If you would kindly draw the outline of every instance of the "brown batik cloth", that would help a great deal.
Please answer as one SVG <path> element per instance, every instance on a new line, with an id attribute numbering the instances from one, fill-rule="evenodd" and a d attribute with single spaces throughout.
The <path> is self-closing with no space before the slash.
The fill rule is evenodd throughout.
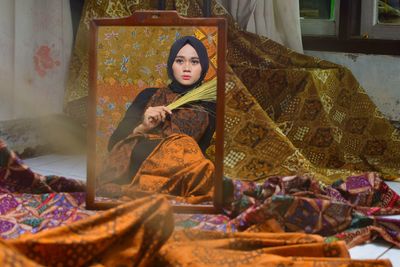
<path id="1" fill-rule="evenodd" d="M 212 1 L 212 14 L 226 17 L 228 21 L 228 70 L 226 82 L 225 147 L 224 171 L 227 177 L 248 180 L 264 180 L 270 176 L 308 173 L 325 182 L 330 183 L 340 177 L 345 177 L 363 171 L 376 171 L 381 173 L 385 179 L 393 180 L 399 177 L 400 163 L 400 134 L 380 112 L 349 70 L 342 66 L 297 53 L 278 44 L 267 38 L 240 30 L 233 20 L 221 6 Z M 86 81 L 88 72 L 87 41 L 89 19 L 97 17 L 119 17 L 131 15 L 135 9 L 157 9 L 157 1 L 108 1 L 100 2 L 92 0 L 85 3 L 72 61 L 70 78 L 65 101 L 67 109 L 75 107 L 77 102 L 85 103 L 88 89 Z M 182 16 L 194 17 L 201 16 L 202 0 L 176 0 L 166 2 L 167 9 L 175 8 Z"/>
<path id="2" fill-rule="evenodd" d="M 133 197 L 141 191 L 153 193 L 171 194 L 180 197 L 191 203 L 197 203 L 202 201 L 211 200 L 214 174 L 214 165 L 210 160 L 206 159 L 196 141 L 200 140 L 208 125 L 208 112 L 194 105 L 190 108 L 184 107 L 173 111 L 172 115 L 159 127 L 147 134 L 132 134 L 116 144 L 103 164 L 104 168 L 100 173 L 98 181 L 101 185 L 98 191 L 99 195 L 116 197 L 127 196 Z M 144 161 L 135 176 L 131 178 L 130 184 L 121 186 L 113 183 L 128 173 L 132 152 L 142 137 L 151 140 L 161 140 L 157 146 Z M 152 97 L 146 107 L 166 105 L 174 101 L 179 95 L 166 88 L 158 90 Z"/>
<path id="3" fill-rule="evenodd" d="M 156 128 L 152 133 L 156 133 L 162 137 L 166 137 L 174 133 L 185 134 L 192 137 L 195 141 L 199 141 L 205 132 L 209 124 L 209 115 L 203 107 L 195 103 L 193 104 L 187 104 L 174 110 L 172 115 L 167 118 L 161 126 Z M 158 90 L 151 98 L 145 109 L 145 110 L 149 107 L 162 106 L 166 106 L 178 99 L 181 95 L 172 91 L 167 87 Z"/>

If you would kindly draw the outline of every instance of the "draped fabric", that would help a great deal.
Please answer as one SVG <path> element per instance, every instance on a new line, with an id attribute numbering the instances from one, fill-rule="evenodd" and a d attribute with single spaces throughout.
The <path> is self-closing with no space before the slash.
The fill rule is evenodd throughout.
<path id="1" fill-rule="evenodd" d="M 138 195 L 154 193 L 168 194 L 178 201 L 194 204 L 212 200 L 212 192 L 214 181 L 214 166 L 212 162 L 205 158 L 201 150 L 196 142 L 192 137 L 181 134 L 171 134 L 169 137 L 163 138 L 159 144 L 151 153 L 142 164 L 136 174 L 124 185 L 119 185 L 109 177 L 114 177 L 126 169 L 130 158 L 131 151 L 134 150 L 139 138 L 143 138 L 143 136 L 137 136 L 129 137 L 117 144 L 106 161 L 105 170 L 100 172 L 99 187 L 97 191 L 97 195 L 118 198 L 134 198 Z M 147 136 L 151 140 L 161 138 L 154 136 Z"/>
<path id="2" fill-rule="evenodd" d="M 10 240 L 5 243 L 9 249 L 14 251 L 13 256 L 19 261 L 27 261 L 26 257 L 30 259 L 30 265 L 25 263 L 20 266 L 35 266 L 32 261 L 38 265 L 53 266 L 59 264 L 71 266 L 150 266 L 155 254 L 170 236 L 173 230 L 173 216 L 172 211 L 166 200 L 161 197 L 150 197 L 127 203 L 109 211 L 95 215 L 90 218 L 76 223 L 42 232 L 34 235 L 25 235 L 15 240 Z M 8 255 L 6 250 L 2 255 L 2 263 Z"/>
<path id="3" fill-rule="evenodd" d="M 111 210 L 100 212 L 86 211 L 82 204 L 83 193 L 43 193 L 54 189 L 79 191 L 83 189 L 76 181 L 64 179 L 55 187 L 51 181 L 58 181 L 53 176 L 51 180 L 30 171 L 0 139 L 0 190 L 1 210 L 0 225 L 1 236 L 11 240 L 0 240 L 0 259 L 3 266 L 38 266 L 47 265 L 90 266 L 191 266 L 249 266 L 264 264 L 271 266 L 289 265 L 294 266 L 392 266 L 388 260 L 351 260 L 346 247 L 358 244 L 370 239 L 373 233 L 377 232 L 388 241 L 396 244 L 399 229 L 397 220 L 381 219 L 357 215 L 356 210 L 364 215 L 373 214 L 378 215 L 399 212 L 399 196 L 384 185 L 377 176 L 353 177 L 344 182 L 322 189 L 314 182 L 305 177 L 282 177 L 270 178 L 263 184 L 259 184 L 230 180 L 232 190 L 224 198 L 227 202 L 226 209 L 233 215 L 239 213 L 232 221 L 215 221 L 220 231 L 202 231 L 191 229 L 173 232 L 174 217 L 170 206 L 164 197 L 155 195 L 126 202 Z M 223 233 L 222 230 L 247 228 L 248 233 Z M 326 235 L 337 234 L 326 239 L 311 233 L 318 233 Z M 283 227 L 288 229 L 300 233 L 282 233 Z M 19 188 L 20 195 L 9 189 Z M 195 214 L 193 218 L 200 218 L 205 215 Z M 183 221 L 178 216 L 176 225 Z M 41 194 L 25 194 L 34 191 Z M 321 199 L 312 198 L 313 194 Z M 328 196 L 335 201 L 329 202 Z"/>
<path id="4" fill-rule="evenodd" d="M 400 214 L 400 204 L 399 195 L 391 189 L 380 178 L 376 173 L 366 173 L 358 176 L 351 176 L 344 180 L 340 180 L 331 186 L 321 187 L 315 180 L 302 176 L 281 176 L 271 177 L 262 183 L 225 179 L 224 184 L 224 213 L 213 215 L 196 215 L 180 214 L 176 215 L 176 229 L 184 229 L 209 230 L 225 232 L 269 232 L 273 233 L 294 232 L 302 232 L 310 234 L 318 234 L 325 237 L 325 242 L 344 241 L 349 248 L 377 239 L 382 239 L 400 248 L 400 220 L 382 216 Z"/>
<path id="5" fill-rule="evenodd" d="M 187 135 L 193 138 L 201 148 L 208 147 L 215 128 L 213 120 L 206 109 L 197 104 L 192 105 L 174 110 L 162 124 L 145 134 L 140 133 L 132 134 L 133 130 L 142 122 L 144 111 L 151 107 L 167 105 L 173 102 L 179 95 L 168 88 L 156 89 L 149 88 L 143 91 L 132 103 L 118 126 L 109 139 L 108 146 L 112 149 L 104 160 L 99 160 L 97 164 L 101 177 L 99 182 L 123 179 L 126 183 L 130 183 L 130 179 L 136 174 L 137 170 L 142 163 L 149 155 L 162 139 L 174 133 Z M 148 94 L 151 89 L 152 91 Z"/>
<path id="6" fill-rule="evenodd" d="M 66 193 L 68 192 L 57 192 L 37 194 L 25 193 L 9 193 L 3 191 L 0 195 L 1 216 L 0 219 L 0 237 L 4 239 L 15 239 L 26 233 L 37 233 L 47 229 L 70 224 L 81 219 L 89 217 L 96 213 L 85 209 L 85 200 L 86 194 L 83 192 Z"/>
<path id="7" fill-rule="evenodd" d="M 189 136 L 178 134 L 173 134 L 163 140 L 160 144 L 150 155 L 144 162 L 131 182 L 130 187 L 138 186 L 142 190 L 156 193 L 157 192 L 185 197 L 193 200 L 189 202 L 200 202 L 195 200 L 196 197 L 201 197 L 208 196 L 210 201 L 211 199 L 214 180 L 214 167 L 213 163 L 205 158 L 196 142 Z"/>
<path id="8" fill-rule="evenodd" d="M 276 267 L 281 266 L 352 266 L 391 266 L 389 262 L 384 260 L 367 261 L 359 260 L 350 260 L 347 252 L 342 242 L 337 242 L 330 244 L 323 243 L 319 236 L 315 235 L 309 235 L 298 233 L 294 234 L 284 233 L 280 234 L 274 233 L 243 233 L 225 234 L 208 231 L 199 231 L 188 230 L 184 231 L 176 231 L 161 249 L 155 262 L 161 266 L 272 266 Z"/>
<path id="9" fill-rule="evenodd" d="M 267 37 L 274 41 L 279 43 L 299 53 L 303 53 L 300 24 L 300 18 L 299 1 L 295 0 L 282 1 L 276 0 L 217 0 L 231 15 L 237 22 L 242 29 L 260 35 Z"/>
<path id="10" fill-rule="evenodd" d="M 174 110 L 162 124 L 147 133 L 132 133 L 118 142 L 103 161 L 98 164 L 98 174 L 97 183 L 99 187 L 97 191 L 97 196 L 123 197 L 134 196 L 133 192 L 137 190 L 146 192 L 170 194 L 182 198 L 191 203 L 197 203 L 207 200 L 211 200 L 214 175 L 214 165 L 210 160 L 206 159 L 198 143 L 210 127 L 209 115 L 205 109 L 197 109 L 195 104 L 190 106 Z M 142 110 L 136 110 L 141 115 L 150 106 L 157 106 L 166 105 L 173 102 L 179 95 L 168 88 L 161 88 L 156 91 Z M 127 123 L 133 124 L 132 128 L 136 127 L 141 122 L 128 119 Z M 132 172 L 132 166 L 137 167 Z"/>
<path id="11" fill-rule="evenodd" d="M 210 124 L 208 111 L 197 104 L 183 106 L 182 108 L 172 111 L 172 115 L 159 127 L 150 132 L 155 133 L 162 137 L 166 137 L 174 133 L 178 133 L 185 134 L 192 137 L 196 142 L 200 141 Z M 167 88 L 158 90 L 147 104 L 145 110 L 149 107 L 152 106 L 152 107 L 166 105 L 173 103 L 179 96 L 179 94 L 174 92 Z"/>
<path id="12" fill-rule="evenodd" d="M 262 181 L 272 175 L 310 174 L 329 184 L 338 178 L 366 171 L 376 171 L 381 173 L 384 179 L 395 179 L 399 178 L 400 160 L 400 131 L 396 129 L 383 116 L 348 69 L 341 66 L 297 53 L 278 44 L 270 39 L 238 29 L 233 20 L 220 5 L 212 2 L 212 14 L 225 16 L 228 21 L 228 72 L 226 82 L 226 96 L 224 168 L 225 175 L 231 178 Z M 149 9 L 156 7 L 156 3 L 145 1 L 126 1 L 124 5 L 120 1 L 99 2 L 87 0 L 78 34 L 78 39 L 73 58 L 72 73 L 69 80 L 70 84 L 66 97 L 67 109 L 78 116 L 84 115 L 78 107 L 84 107 L 88 88 L 86 83 L 87 67 L 87 44 L 82 44 L 88 33 L 87 25 L 90 18 L 106 16 L 110 17 L 127 16 L 135 10 L 144 8 Z M 201 1 L 167 1 L 167 8 L 175 8 L 181 15 L 190 17 L 201 16 Z M 209 150 L 212 156 L 212 146 Z"/>
<path id="13" fill-rule="evenodd" d="M 152 196 L 132 201 L 75 223 L 42 232 L 34 235 L 28 234 L 14 240 L 0 241 L 0 260 L 4 266 L 41 266 L 45 265 L 90 266 L 252 266 L 256 265 L 279 266 L 285 265 L 296 266 L 314 266 L 319 263 L 328 266 L 392 266 L 388 260 L 350 260 L 348 252 L 343 242 L 325 243 L 320 236 L 297 233 L 284 233 L 280 234 L 272 233 L 246 233 L 226 234 L 214 232 L 188 230 L 173 232 L 173 218 L 172 209 L 164 198 L 157 196 Z"/>
<path id="14" fill-rule="evenodd" d="M 0 31 L 0 53 L 1 57 L 0 72 L 0 121 L 34 117 L 41 115 L 47 115 L 61 112 L 64 93 L 66 85 L 68 68 L 72 47 L 72 25 L 69 1 L 57 0 L 34 0 L 30 1 L 16 0 L 5 0 L 0 3 L 1 26 Z"/>
<path id="15" fill-rule="evenodd" d="M 400 221 L 396 219 L 381 218 L 382 215 L 400 214 L 400 203 L 399 196 L 391 189 L 374 173 L 364 174 L 364 175 L 349 177 L 344 181 L 339 181 L 331 186 L 321 188 L 318 184 L 306 177 L 291 176 L 283 177 L 271 177 L 262 184 L 249 183 L 241 181 L 233 181 L 233 195 L 227 199 L 233 199 L 227 208 L 230 214 L 234 218 L 227 223 L 227 229 L 262 232 L 267 230 L 281 232 L 302 232 L 322 235 L 331 240 L 344 240 L 350 248 L 375 238 L 380 237 L 395 245 L 400 247 L 400 241 L 398 237 Z"/>
<path id="16" fill-rule="evenodd" d="M 23 162 L 14 152 L 8 148 L 6 143 L 0 138 L 0 184 L 1 188 L 0 192 L 9 193 L 30 193 L 35 194 L 59 192 L 83 192 L 86 190 L 86 186 L 84 182 L 57 176 L 44 176 L 34 172 L 26 165 Z"/>
<path id="17" fill-rule="evenodd" d="M 68 224 L 94 214 L 93 211 L 84 210 L 85 198 L 85 192 L 86 187 L 84 182 L 57 176 L 44 176 L 34 172 L 17 157 L 14 151 L 10 150 L 2 139 L 0 139 L 0 234 L 1 238 L 8 239 L 17 238 L 24 233 L 35 233 L 46 229 Z"/>

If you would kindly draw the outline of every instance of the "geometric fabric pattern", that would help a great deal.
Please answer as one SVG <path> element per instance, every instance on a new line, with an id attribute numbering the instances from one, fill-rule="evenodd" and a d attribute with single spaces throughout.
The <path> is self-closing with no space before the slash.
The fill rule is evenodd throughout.
<path id="1" fill-rule="evenodd" d="M 224 176 L 237 179 L 261 181 L 275 175 L 308 174 L 326 183 L 331 183 L 337 179 L 367 171 L 374 171 L 382 174 L 383 179 L 395 180 L 400 178 L 400 133 L 382 115 L 349 70 L 342 66 L 297 53 L 267 38 L 241 30 L 226 11 L 219 4 L 212 2 L 212 14 L 225 17 L 228 22 L 228 41 L 225 114 L 225 132 L 224 153 L 225 157 Z M 157 9 L 157 1 L 93 1 L 86 1 L 74 51 L 65 103 L 68 110 L 68 103 L 74 104 L 77 100 L 84 103 L 88 88 L 85 83 L 88 63 L 86 56 L 87 52 L 88 20 L 95 17 L 118 17 L 131 15 L 134 10 L 143 9 Z M 194 17 L 202 16 L 202 1 L 191 0 L 189 1 L 166 1 L 166 9 L 176 9 L 181 16 Z"/>

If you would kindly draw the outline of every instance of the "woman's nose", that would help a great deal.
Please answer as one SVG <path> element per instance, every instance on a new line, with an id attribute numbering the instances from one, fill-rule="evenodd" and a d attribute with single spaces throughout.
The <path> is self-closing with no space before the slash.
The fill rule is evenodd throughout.
<path id="1" fill-rule="evenodd" d="M 186 71 L 190 71 L 190 63 L 185 63 L 183 67 L 183 70 Z"/>

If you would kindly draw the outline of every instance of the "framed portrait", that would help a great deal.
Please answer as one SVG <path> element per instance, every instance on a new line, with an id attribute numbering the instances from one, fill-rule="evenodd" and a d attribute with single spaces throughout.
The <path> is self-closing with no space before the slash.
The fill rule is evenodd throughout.
<path id="1" fill-rule="evenodd" d="M 130 17 L 118 19 L 93 19 L 90 26 L 89 87 L 87 194 L 86 204 L 88 209 L 105 209 L 144 196 L 155 194 L 163 194 L 168 199 L 176 212 L 219 212 L 222 204 L 223 152 L 224 96 L 226 40 L 226 22 L 224 18 L 182 18 L 174 11 L 137 11 Z"/>

